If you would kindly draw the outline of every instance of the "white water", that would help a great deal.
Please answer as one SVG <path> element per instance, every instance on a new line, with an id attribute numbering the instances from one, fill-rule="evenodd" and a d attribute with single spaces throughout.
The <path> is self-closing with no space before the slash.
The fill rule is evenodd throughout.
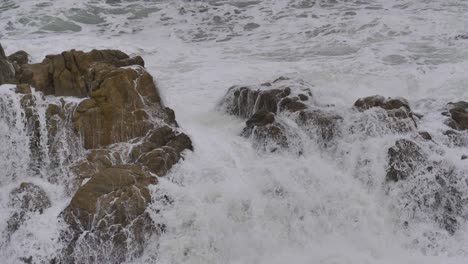
<path id="1" fill-rule="evenodd" d="M 272 80 L 281 75 L 303 78 L 313 84 L 314 101 L 323 104 L 334 104 L 348 126 L 360 117 L 349 109 L 358 97 L 376 94 L 407 97 L 415 112 L 425 114 L 418 128 L 430 132 L 437 142 L 445 142 L 441 132 L 446 129 L 440 113 L 448 101 L 468 100 L 468 40 L 456 39 L 457 35 L 468 34 L 468 4 L 461 1 L 317 1 L 311 8 L 306 4 L 314 1 L 125 1 L 109 5 L 102 1 L 8 1 L 0 3 L 0 40 L 8 54 L 20 49 L 28 51 L 36 62 L 48 54 L 70 49 L 115 48 L 144 57 L 149 70 L 156 79 L 167 104 L 175 110 L 178 122 L 194 141 L 195 150 L 153 189 L 154 198 L 167 193 L 175 202 L 166 206 L 156 201 L 150 210 L 155 220 L 165 222 L 168 230 L 160 239 L 151 242 L 140 262 L 147 263 L 193 263 L 467 263 L 468 232 L 466 221 L 452 237 L 438 226 L 422 211 L 407 229 L 402 224 L 408 217 L 401 194 L 409 186 L 397 186 L 387 193 L 384 183 L 387 150 L 400 135 L 376 132 L 371 136 L 345 134 L 337 140 L 337 149 L 323 149 L 311 140 L 304 143 L 305 153 L 300 157 L 288 152 L 267 154 L 256 151 L 249 140 L 239 137 L 244 121 L 215 111 L 215 104 L 233 84 L 255 84 Z M 60 247 L 56 241 L 60 227 L 57 217 L 70 199 L 62 182 L 53 184 L 32 174 L 33 181 L 46 190 L 52 201 L 52 207 L 30 221 L 13 235 L 8 246 L 0 249 L 0 257 L 14 264 L 23 255 L 47 258 Z M 451 163 L 464 176 L 468 170 L 468 163 L 459 159 L 467 148 L 442 145 L 424 148 L 438 148 L 441 153 L 434 158 Z M 24 158 L 15 151 L 5 160 L 4 155 L 11 152 L 2 150 L 0 182 L 12 171 L 23 172 Z M 6 225 L 8 193 L 23 179 L 14 179 L 2 184 L 0 229 Z M 370 129 L 380 130 L 371 114 L 363 122 Z M 0 138 L 14 131 L 0 123 Z M 226 22 L 218 22 L 217 15 L 223 20 L 240 9 L 240 14 Z M 243 30 L 246 23 L 257 23 L 260 27 L 249 31 Z"/>

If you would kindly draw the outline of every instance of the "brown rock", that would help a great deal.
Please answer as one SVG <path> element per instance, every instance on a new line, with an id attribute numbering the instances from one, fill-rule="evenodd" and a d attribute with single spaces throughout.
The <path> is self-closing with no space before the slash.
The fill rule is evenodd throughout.
<path id="1" fill-rule="evenodd" d="M 146 110 L 151 109 L 166 119 L 173 119 L 173 116 L 168 117 L 167 113 L 161 104 L 160 98 L 151 76 L 145 70 L 125 69 L 119 69 L 114 69 L 103 75 L 104 79 L 98 87 L 90 95 L 91 98 L 83 100 L 77 107 L 74 117 L 74 126 L 77 132 L 83 137 L 84 145 L 87 149 L 102 147 L 114 143 L 126 141 L 133 138 L 143 136 L 154 127 Z"/>
<path id="2" fill-rule="evenodd" d="M 22 223 L 28 219 L 28 213 L 32 213 L 37 212 L 42 214 L 44 210 L 50 207 L 51 203 L 47 195 L 43 189 L 36 185 L 32 183 L 26 182 L 22 182 L 19 187 L 14 189 L 10 194 L 10 199 L 8 205 L 11 207 L 16 208 L 16 211 L 12 214 L 7 222 L 7 228 L 9 233 L 15 232 L 19 228 Z"/>
<path id="3" fill-rule="evenodd" d="M 15 91 L 16 93 L 25 94 L 31 94 L 32 91 L 30 85 L 26 84 L 18 84 L 16 87 Z"/>
<path id="4" fill-rule="evenodd" d="M 381 96 L 375 95 L 376 96 L 371 96 L 363 98 L 358 99 L 355 103 L 354 105 L 358 110 L 363 111 L 374 107 L 378 107 L 382 108 L 386 110 L 394 110 L 402 108 L 402 107 L 408 111 L 406 112 L 411 112 L 411 110 L 408 103 L 405 99 L 401 98 L 397 99 L 398 98 L 389 98 L 387 99 Z"/>
<path id="5" fill-rule="evenodd" d="M 403 180 L 414 174 L 414 173 L 427 159 L 421 148 L 415 142 L 405 139 L 401 139 L 396 141 L 395 145 L 388 150 L 388 165 L 386 177 L 387 181 L 391 181 L 396 182 L 400 180 Z"/>
<path id="6" fill-rule="evenodd" d="M 317 109 L 313 110 L 308 110 L 300 111 L 298 117 L 296 121 L 300 127 L 304 129 L 310 134 L 316 134 L 318 133 L 323 140 L 328 141 L 332 140 L 338 133 L 340 123 L 343 119 L 342 117 L 336 114 L 327 112 Z"/>
<path id="7" fill-rule="evenodd" d="M 0 46 L 0 85 L 8 83 L 16 83 L 15 78 L 15 70 L 12 64 L 7 58 L 1 45 Z"/>
<path id="8" fill-rule="evenodd" d="M 448 125 L 452 128 L 458 130 L 467 130 L 468 128 L 468 102 L 460 101 L 461 102 L 453 103 L 449 103 L 449 111 L 451 119 L 448 121 Z"/>
<path id="9" fill-rule="evenodd" d="M 86 52 L 71 50 L 62 53 L 58 55 L 47 55 L 43 62 L 35 64 L 25 64 L 21 66 L 18 77 L 19 82 L 29 84 L 37 89 L 47 95 L 84 97 L 88 95 L 90 91 L 90 83 L 93 81 L 92 76 L 88 75 L 88 72 L 93 65 L 99 62 L 106 63 L 115 67 L 126 66 L 136 63 L 140 65 L 145 64 L 141 58 L 131 58 L 123 52 L 116 50 L 93 50 L 90 52 Z"/>
<path id="10" fill-rule="evenodd" d="M 75 193 L 70 204 L 63 212 L 63 217 L 72 229 L 73 233 L 70 249 L 84 245 L 92 247 L 96 246 L 109 245 L 117 263 L 124 261 L 128 251 L 141 253 L 148 237 L 158 232 L 158 229 L 145 211 L 147 206 L 151 201 L 148 185 L 157 183 L 157 179 L 146 172 L 138 165 L 123 165 L 104 169 L 96 174 Z M 84 231 L 92 232 L 87 235 L 81 236 Z"/>

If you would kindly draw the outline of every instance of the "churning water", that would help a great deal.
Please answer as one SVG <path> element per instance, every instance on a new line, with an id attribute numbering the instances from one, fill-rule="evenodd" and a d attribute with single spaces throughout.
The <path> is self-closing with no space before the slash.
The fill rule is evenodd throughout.
<path id="1" fill-rule="evenodd" d="M 0 0 L 0 41 L 8 54 L 21 49 L 30 53 L 35 62 L 50 54 L 72 49 L 114 48 L 143 57 L 150 72 L 155 78 L 167 105 L 175 110 L 180 125 L 193 140 L 195 149 L 151 190 L 155 201 L 148 210 L 153 218 L 167 226 L 164 235 L 149 242 L 143 256 L 131 263 L 334 263 L 468 263 L 468 162 L 459 158 L 468 152 L 466 135 L 455 144 L 442 135 L 447 128 L 441 113 L 448 102 L 468 99 L 468 2 L 451 0 L 376 0 L 370 1 L 346 0 L 207 0 L 203 1 L 163 0 L 94 0 L 72 1 Z M 64 227 L 58 216 L 71 199 L 66 171 L 71 159 L 83 152 L 68 135 L 63 135 L 59 154 L 50 156 L 45 131 L 40 142 L 30 142 L 29 130 L 21 121 L 20 98 L 5 85 L 0 88 L 0 230 L 6 230 L 10 209 L 7 195 L 22 181 L 30 181 L 46 190 L 52 206 L 43 213 L 32 216 L 11 236 L 4 233 L 0 239 L 0 258 L 2 263 L 21 263 L 31 256 L 38 264 L 60 250 L 59 234 Z M 217 104 L 229 87 L 235 84 L 251 85 L 273 80 L 280 75 L 303 79 L 310 85 L 315 105 L 331 105 L 343 118 L 340 136 L 325 147 L 320 139 L 301 134 L 298 128 L 300 157 L 294 149 L 270 153 L 254 148 L 251 141 L 240 136 L 245 120 L 230 116 L 216 109 Z M 425 115 L 418 123 L 418 129 L 429 132 L 435 141 L 418 144 L 442 170 L 448 170 L 454 180 L 447 184 L 457 190 L 462 205 L 457 216 L 458 229 L 452 236 L 437 223 L 438 209 L 430 203 L 419 204 L 440 191 L 447 201 L 453 198 L 434 184 L 433 175 L 423 175 L 416 180 L 389 184 L 385 182 L 388 148 L 395 144 L 395 140 L 412 136 L 393 131 L 380 120 L 378 109 L 357 114 L 350 108 L 357 98 L 374 94 L 407 97 L 414 112 Z M 44 124 L 45 108 L 38 105 L 36 115 L 38 127 Z M 162 203 L 157 200 L 166 195 L 172 198 L 172 203 Z M 31 154 L 29 144 L 37 144 L 38 153 Z M 39 102 L 53 99 L 34 94 Z"/>

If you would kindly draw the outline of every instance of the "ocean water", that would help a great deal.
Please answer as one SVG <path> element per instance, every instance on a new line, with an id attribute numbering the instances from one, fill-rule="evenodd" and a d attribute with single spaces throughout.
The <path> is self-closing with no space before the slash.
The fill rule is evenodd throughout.
<path id="1" fill-rule="evenodd" d="M 350 108 L 359 97 L 377 95 L 407 98 L 414 112 L 425 115 L 418 123 L 418 130 L 430 132 L 435 142 L 420 145 L 435 159 L 456 172 L 458 190 L 468 197 L 468 162 L 459 159 L 468 152 L 465 144 L 449 143 L 443 133 L 447 129 L 441 114 L 448 102 L 468 100 L 468 23 L 468 1 L 378 0 L 373 1 L 341 0 L 252 0 L 248 1 L 224 0 L 189 1 L 177 0 L 95 0 L 73 1 L 0 0 L 0 42 L 8 54 L 22 49 L 30 53 L 32 61 L 39 62 L 45 55 L 72 49 L 85 50 L 111 48 L 144 57 L 148 70 L 155 78 L 166 104 L 174 109 L 180 126 L 193 140 L 195 149 L 152 189 L 154 202 L 148 210 L 154 220 L 166 224 L 167 230 L 162 236 L 149 241 L 143 256 L 128 263 L 321 263 L 325 264 L 400 263 L 468 263 L 468 207 L 463 207 L 457 232 L 451 236 L 434 221 L 435 211 L 411 204 L 435 193 L 429 175 L 421 181 L 395 184 L 389 187 L 385 180 L 387 150 L 398 139 L 410 136 L 393 132 L 377 120 L 378 113 L 357 114 Z M 334 105 L 333 109 L 344 117 L 343 132 L 332 147 L 323 147 L 318 139 L 308 138 L 300 142 L 303 153 L 300 157 L 293 151 L 266 153 L 255 149 L 250 140 L 239 136 L 246 121 L 220 112 L 216 106 L 229 87 L 236 84 L 249 85 L 273 80 L 280 76 L 301 79 L 310 84 L 315 105 Z M 61 166 L 31 173 L 26 166 L 27 130 L 14 120 L 22 114 L 16 96 L 4 85 L 0 89 L 0 127 L 0 231 L 6 228 L 9 213 L 8 193 L 22 181 L 30 181 L 45 189 L 51 200 L 52 207 L 30 219 L 10 237 L 1 236 L 0 245 L 1 263 L 23 263 L 22 258 L 32 256 L 35 262 L 43 263 L 62 248 L 58 238 L 63 227 L 59 214 L 72 198 L 66 189 L 69 179 L 47 180 L 49 174 L 61 175 L 66 169 L 66 162 L 60 161 Z M 63 137 L 66 156 L 80 156 L 81 150 Z M 350 133 L 348 128 L 358 124 L 365 128 L 362 132 Z M 166 195 L 174 199 L 170 204 L 162 203 L 159 198 Z M 54 163 L 45 157 L 42 162 Z"/>

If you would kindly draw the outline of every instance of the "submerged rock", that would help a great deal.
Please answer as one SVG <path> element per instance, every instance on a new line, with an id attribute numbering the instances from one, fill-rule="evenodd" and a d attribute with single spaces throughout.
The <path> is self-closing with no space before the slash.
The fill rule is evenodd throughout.
<path id="1" fill-rule="evenodd" d="M 15 70 L 12 63 L 8 60 L 3 49 L 1 45 L 0 46 L 0 85 L 8 83 L 15 83 Z"/>
<path id="2" fill-rule="evenodd" d="M 292 114 L 308 108 L 308 106 L 303 102 L 309 100 L 309 97 L 304 95 L 305 92 L 311 96 L 310 85 L 300 80 L 293 80 L 283 77 L 281 77 L 272 82 L 264 83 L 254 87 L 235 86 L 231 87 L 221 101 L 219 105 L 221 109 L 229 114 L 248 119 L 241 135 L 245 137 L 252 138 L 257 147 L 274 151 L 279 148 L 284 148 L 288 147 L 291 137 L 295 137 L 289 131 L 288 125 L 278 119 L 278 115 L 282 113 Z M 267 147 L 271 143 L 271 148 Z"/>
<path id="3" fill-rule="evenodd" d="M 371 96 L 363 98 L 358 99 L 355 103 L 354 105 L 358 110 L 363 111 L 374 107 L 378 107 L 382 108 L 386 110 L 394 110 L 398 109 L 403 108 L 407 110 L 407 112 L 411 112 L 411 110 L 408 103 L 406 99 L 402 98 L 389 98 L 387 99 L 382 96 L 376 95 L 375 96 Z"/>
<path id="4" fill-rule="evenodd" d="M 341 122 L 343 119 L 341 116 L 335 113 L 328 112 L 318 109 L 308 110 L 300 111 L 297 117 L 297 121 L 298 125 L 307 131 L 311 135 L 318 135 L 324 142 L 328 142 L 335 138 L 339 132 Z"/>
<path id="5" fill-rule="evenodd" d="M 450 118 L 447 122 L 447 125 L 454 129 L 459 130 L 468 130 L 468 102 L 462 101 L 458 101 L 460 102 L 453 103 L 449 103 L 448 106 Z"/>
<path id="6" fill-rule="evenodd" d="M 416 170 L 426 161 L 426 157 L 421 148 L 413 141 L 405 139 L 400 139 L 395 142 L 395 145 L 388 149 L 388 164 L 386 178 L 387 181 L 392 181 L 396 182 L 400 180 L 404 180 L 415 173 Z"/>
<path id="7" fill-rule="evenodd" d="M 44 190 L 40 187 L 32 183 L 28 182 L 22 182 L 20 186 L 16 188 L 10 193 L 9 197 L 10 199 L 8 205 L 16 209 L 13 214 L 12 214 L 7 222 L 7 230 L 9 234 L 10 234 L 18 230 L 22 223 L 30 217 L 29 213 L 37 213 L 42 214 L 44 210 L 50 207 L 51 203 L 49 198 Z"/>

